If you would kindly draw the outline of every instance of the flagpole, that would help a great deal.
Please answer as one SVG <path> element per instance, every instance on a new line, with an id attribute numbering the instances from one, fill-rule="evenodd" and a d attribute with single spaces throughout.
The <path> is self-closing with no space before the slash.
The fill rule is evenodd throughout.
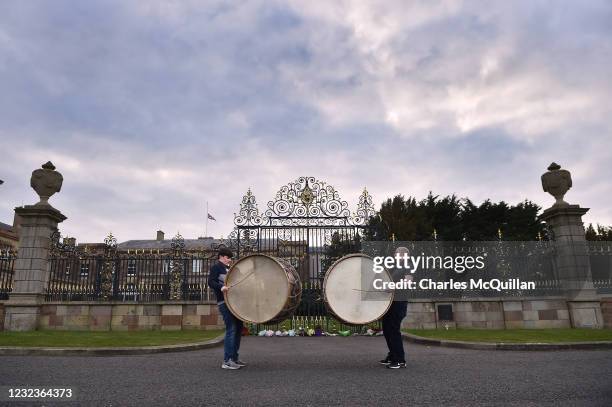
<path id="1" fill-rule="evenodd" d="M 208 201 L 206 201 L 206 214 L 205 233 L 205 237 L 208 237 L 207 228 L 208 230 Z"/>

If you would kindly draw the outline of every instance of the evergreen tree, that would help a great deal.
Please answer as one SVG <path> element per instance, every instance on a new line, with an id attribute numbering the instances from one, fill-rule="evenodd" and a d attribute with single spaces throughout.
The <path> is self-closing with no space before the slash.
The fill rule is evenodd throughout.
<path id="1" fill-rule="evenodd" d="M 433 229 L 431 223 L 427 221 L 427 217 L 425 209 L 413 198 L 404 199 L 403 195 L 397 195 L 392 199 L 388 199 L 382 203 L 378 215 L 371 218 L 369 224 L 370 228 L 367 233 L 368 238 L 375 240 L 425 240 L 431 236 Z"/>
<path id="2" fill-rule="evenodd" d="M 435 232 L 437 240 L 452 241 L 464 240 L 479 241 L 499 240 L 500 236 L 504 240 L 535 240 L 539 237 L 546 239 L 545 224 L 538 219 L 538 214 L 541 208 L 533 202 L 526 200 L 514 206 L 509 205 L 505 202 L 494 203 L 488 199 L 478 206 L 468 198 L 460 199 L 454 195 L 441 198 L 430 192 L 426 198 L 418 202 L 412 197 L 405 198 L 401 195 L 397 195 L 392 199 L 388 199 L 382 203 L 378 215 L 371 218 L 369 223 L 370 227 L 367 236 L 375 240 L 398 240 L 413 241 L 432 240 Z"/>
<path id="3" fill-rule="evenodd" d="M 599 224 L 598 223 L 595 229 L 592 224 L 588 224 L 590 225 L 586 228 L 585 235 L 586 239 L 592 241 L 612 241 L 612 227 L 605 227 Z"/>
<path id="4" fill-rule="evenodd" d="M 432 239 L 435 230 L 437 240 L 454 241 L 462 240 L 463 236 L 462 232 L 461 215 L 462 210 L 461 201 L 455 195 L 447 196 L 441 199 L 436 195 L 435 197 L 430 190 L 428 197 L 419 203 L 424 208 L 426 217 L 430 220 L 432 230 L 430 232 Z"/>
<path id="5" fill-rule="evenodd" d="M 322 266 L 321 271 L 321 277 L 325 275 L 325 273 L 334 262 L 347 254 L 359 252 L 361 249 L 361 239 L 359 234 L 354 235 L 346 233 L 342 233 L 335 231 L 332 235 L 330 244 L 324 246 L 324 255 L 321 261 Z"/>

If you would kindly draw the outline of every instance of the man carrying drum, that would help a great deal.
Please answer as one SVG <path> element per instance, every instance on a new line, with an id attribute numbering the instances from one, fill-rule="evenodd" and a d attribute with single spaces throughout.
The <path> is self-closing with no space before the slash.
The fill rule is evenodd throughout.
<path id="1" fill-rule="evenodd" d="M 222 247 L 218 253 L 218 261 L 210 269 L 208 280 L 208 285 L 214 290 L 217 300 L 217 304 L 224 321 L 226 329 L 224 343 L 224 361 L 220 367 L 224 369 L 236 370 L 247 365 L 239 360 L 239 352 L 241 337 L 243 326 L 243 322 L 232 314 L 225 303 L 225 294 L 229 288 L 225 284 L 226 276 L 232 260 L 233 254 L 229 249 Z"/>
<path id="2" fill-rule="evenodd" d="M 398 369 L 406 367 L 405 355 L 403 346 L 403 342 L 401 334 L 401 323 L 407 312 L 407 301 L 394 300 L 385 314 L 382 319 L 383 333 L 386 340 L 389 351 L 385 359 L 379 362 L 391 369 Z M 398 281 L 404 278 L 412 281 L 412 275 L 406 275 L 406 271 L 396 268 L 390 271 L 393 281 Z M 395 257 L 400 257 L 409 256 L 409 250 L 405 247 L 398 247 L 395 252 Z"/>

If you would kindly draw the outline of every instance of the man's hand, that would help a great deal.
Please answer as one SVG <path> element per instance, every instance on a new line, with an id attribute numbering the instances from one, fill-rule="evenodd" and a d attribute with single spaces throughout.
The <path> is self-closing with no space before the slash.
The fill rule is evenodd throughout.
<path id="1" fill-rule="evenodd" d="M 222 285 L 221 291 L 224 292 L 228 291 L 229 287 L 228 288 L 225 284 L 223 287 Z"/>

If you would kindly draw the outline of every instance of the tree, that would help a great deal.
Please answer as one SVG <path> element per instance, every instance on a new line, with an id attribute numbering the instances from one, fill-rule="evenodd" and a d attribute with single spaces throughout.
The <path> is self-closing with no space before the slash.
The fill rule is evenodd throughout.
<path id="1" fill-rule="evenodd" d="M 502 227 L 503 239 L 505 240 L 528 241 L 537 239 L 538 237 L 547 238 L 546 228 L 546 224 L 537 218 L 541 207 L 528 200 L 526 200 L 509 208 L 506 226 Z"/>
<path id="2" fill-rule="evenodd" d="M 359 252 L 361 249 L 361 240 L 360 236 L 357 232 L 353 235 L 349 233 L 342 233 L 335 231 L 332 235 L 330 244 L 324 246 L 324 255 L 321 262 L 322 265 L 321 270 L 321 276 L 323 276 L 328 269 L 335 261 L 348 254 Z"/>
<path id="3" fill-rule="evenodd" d="M 459 199 L 455 194 L 441 198 L 430 192 L 426 198 L 418 202 L 412 197 L 405 198 L 401 194 L 382 203 L 378 215 L 370 218 L 368 238 L 376 240 L 402 240 L 411 241 L 434 240 L 434 229 L 437 240 L 452 241 L 465 240 L 478 241 L 497 240 L 501 231 L 502 240 L 535 240 L 540 236 L 546 239 L 545 226 L 537 217 L 541 208 L 533 202 L 526 200 L 512 207 L 505 202 L 494 203 L 488 199 L 478 206 L 468 198 Z"/>
<path id="4" fill-rule="evenodd" d="M 473 241 L 489 241 L 499 239 L 498 232 L 507 222 L 507 216 L 508 206 L 505 202 L 493 203 L 488 199 L 483 202 L 480 206 L 476 206 L 471 200 L 465 198 L 461 216 L 463 231 L 463 239 Z"/>
<path id="5" fill-rule="evenodd" d="M 590 223 L 585 232 L 586 240 L 595 241 L 612 241 L 612 227 L 605 227 L 598 224 L 595 229 Z"/>
<path id="6" fill-rule="evenodd" d="M 427 197 L 419 203 L 424 208 L 427 219 L 430 220 L 432 229 L 431 233 L 433 238 L 433 230 L 435 230 L 437 240 L 454 241 L 461 240 L 463 236 L 462 231 L 461 217 L 462 207 L 461 200 L 454 195 L 449 196 L 439 199 L 439 196 L 434 196 L 430 190 Z"/>
<path id="7" fill-rule="evenodd" d="M 404 199 L 403 195 L 397 195 L 392 199 L 388 199 L 382 203 L 378 215 L 371 218 L 369 224 L 370 228 L 367 233 L 369 238 L 375 240 L 427 240 L 431 235 L 433 231 L 431 223 L 427 221 L 426 210 L 413 198 Z"/>

